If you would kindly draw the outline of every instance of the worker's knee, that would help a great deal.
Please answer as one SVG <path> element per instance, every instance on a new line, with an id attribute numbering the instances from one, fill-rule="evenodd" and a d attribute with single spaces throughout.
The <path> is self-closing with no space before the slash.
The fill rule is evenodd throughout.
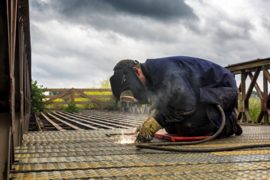
<path id="1" fill-rule="evenodd" d="M 174 125 L 169 125 L 171 126 L 165 127 L 165 131 L 170 134 L 177 134 L 178 132 L 175 127 Z"/>

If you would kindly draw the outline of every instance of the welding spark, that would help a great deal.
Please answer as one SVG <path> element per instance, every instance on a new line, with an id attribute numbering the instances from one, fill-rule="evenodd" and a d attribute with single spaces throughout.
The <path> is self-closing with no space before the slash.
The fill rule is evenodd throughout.
<path id="1" fill-rule="evenodd" d="M 119 141 L 118 142 L 118 143 L 123 144 L 129 144 L 134 143 L 135 139 L 135 137 L 133 136 L 125 136 L 123 130 L 121 130 L 121 134 L 122 134 Z"/>
<path id="2" fill-rule="evenodd" d="M 122 139 L 122 141 L 121 139 L 119 143 L 122 144 L 130 144 L 134 142 L 134 140 L 130 139 Z"/>

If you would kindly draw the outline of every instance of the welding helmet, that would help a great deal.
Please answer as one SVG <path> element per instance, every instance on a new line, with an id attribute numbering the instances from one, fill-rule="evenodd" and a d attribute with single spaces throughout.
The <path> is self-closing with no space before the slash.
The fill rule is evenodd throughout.
<path id="1" fill-rule="evenodd" d="M 136 74 L 132 67 L 135 65 L 139 64 L 139 62 L 135 60 L 136 61 L 131 62 L 127 65 L 126 66 L 122 65 L 116 65 L 113 70 L 116 71 L 114 70 L 121 69 L 113 75 L 110 79 L 111 86 L 113 94 L 118 101 L 120 100 L 121 94 L 127 92 L 127 91 L 131 91 L 134 97 L 139 103 L 143 104 L 148 102 L 147 90 L 146 89 Z"/>

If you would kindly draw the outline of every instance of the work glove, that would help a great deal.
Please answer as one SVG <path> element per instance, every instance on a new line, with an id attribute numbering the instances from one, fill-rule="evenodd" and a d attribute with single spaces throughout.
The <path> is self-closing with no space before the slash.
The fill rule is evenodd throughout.
<path id="1" fill-rule="evenodd" d="M 138 127 L 135 132 L 136 140 L 135 138 L 135 143 L 140 143 L 149 142 L 153 139 L 154 135 L 158 130 L 162 129 L 162 125 L 161 127 L 159 123 L 158 123 L 154 117 L 155 117 L 157 113 L 159 113 L 155 108 L 151 113 L 147 120 L 144 122 L 139 126 Z"/>

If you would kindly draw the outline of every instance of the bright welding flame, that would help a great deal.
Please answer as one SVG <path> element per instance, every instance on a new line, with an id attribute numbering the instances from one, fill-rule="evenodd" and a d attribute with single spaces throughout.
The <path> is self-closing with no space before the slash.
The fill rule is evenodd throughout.
<path id="1" fill-rule="evenodd" d="M 128 135 L 130 136 L 124 136 L 124 133 L 122 129 L 121 131 L 121 135 L 122 133 L 120 140 L 119 139 L 118 143 L 123 144 L 129 144 L 134 143 L 135 139 L 135 137 L 133 136 Z"/>
<path id="2" fill-rule="evenodd" d="M 118 143 L 123 144 L 129 144 L 134 142 L 134 140 L 128 139 L 123 139 Z"/>

